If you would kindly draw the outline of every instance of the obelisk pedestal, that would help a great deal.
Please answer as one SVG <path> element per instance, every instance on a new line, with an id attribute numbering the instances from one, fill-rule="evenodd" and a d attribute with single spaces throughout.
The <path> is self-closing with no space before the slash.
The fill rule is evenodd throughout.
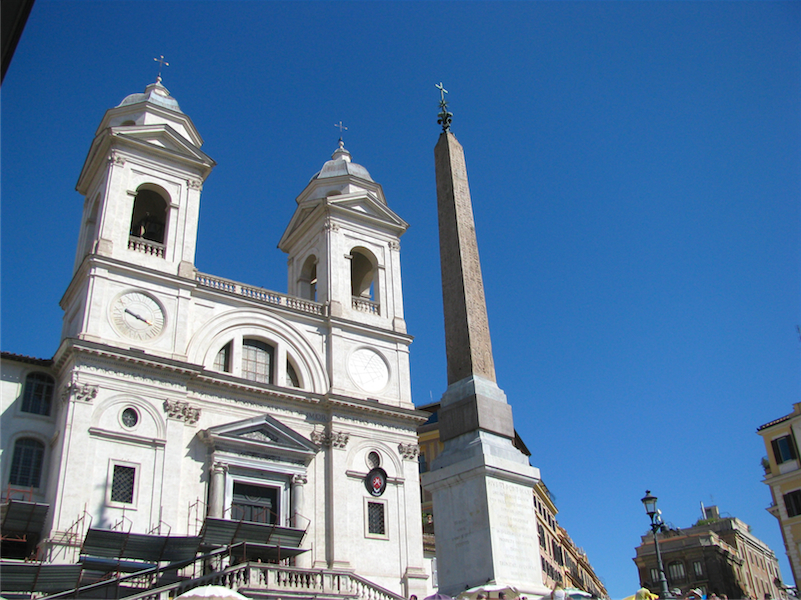
<path id="1" fill-rule="evenodd" d="M 444 450 L 432 463 L 432 470 L 422 475 L 423 485 L 433 496 L 439 592 L 454 596 L 466 589 L 485 584 L 498 584 L 512 587 L 526 595 L 545 595 L 550 591 L 543 586 L 533 489 L 539 478 L 539 470 L 529 465 L 528 458 L 513 445 L 514 431 L 512 412 L 505 395 L 496 383 L 482 278 L 463 149 L 444 123 L 443 131 L 435 149 L 440 245 L 448 379 L 448 388 L 442 397 L 438 419 Z"/>

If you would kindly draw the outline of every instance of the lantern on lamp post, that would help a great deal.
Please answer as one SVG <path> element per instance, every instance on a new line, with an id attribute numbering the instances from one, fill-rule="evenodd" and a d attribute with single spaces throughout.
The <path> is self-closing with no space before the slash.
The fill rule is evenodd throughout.
<path id="1" fill-rule="evenodd" d="M 659 530 L 663 527 L 663 522 L 661 518 L 661 511 L 657 510 L 657 497 L 651 495 L 650 490 L 646 490 L 646 496 L 641 499 L 647 513 L 651 520 L 651 529 L 653 534 L 656 558 L 659 575 L 660 592 L 659 597 L 663 600 L 673 598 L 669 591 L 662 560 L 657 534 Z"/>

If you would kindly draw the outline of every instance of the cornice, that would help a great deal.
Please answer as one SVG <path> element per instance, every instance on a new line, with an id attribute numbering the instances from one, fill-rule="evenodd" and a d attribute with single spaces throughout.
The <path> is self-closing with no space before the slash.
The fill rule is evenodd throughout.
<path id="1" fill-rule="evenodd" d="M 95 356 L 109 361 L 115 364 L 132 364 L 161 373 L 167 372 L 184 377 L 193 377 L 198 374 L 202 367 L 178 360 L 150 355 L 143 351 L 126 349 L 92 341 L 69 338 L 62 343 L 54 357 L 55 366 L 60 369 L 66 361 L 74 355 L 86 355 Z"/>
<path id="2" fill-rule="evenodd" d="M 68 339 L 63 342 L 54 358 L 54 367 L 60 371 L 67 361 L 81 355 L 94 356 L 108 362 L 108 366 L 133 365 L 148 370 L 155 378 L 166 379 L 170 376 L 185 379 L 182 383 L 190 391 L 201 393 L 205 391 L 219 390 L 221 386 L 227 389 L 248 392 L 255 403 L 258 395 L 268 395 L 270 399 L 316 407 L 330 415 L 339 414 L 344 418 L 369 413 L 392 421 L 407 423 L 412 428 L 428 419 L 429 414 L 424 411 L 393 406 L 374 400 L 364 400 L 331 394 L 321 395 L 302 390 L 293 391 L 268 384 L 261 384 L 210 371 L 200 366 L 164 357 L 156 357 L 137 350 L 128 350 L 86 340 Z"/>
<path id="3" fill-rule="evenodd" d="M 399 421 L 410 422 L 418 425 L 426 421 L 430 415 L 424 411 L 393 406 L 382 403 L 377 400 L 365 400 L 331 394 L 327 394 L 321 403 L 321 407 L 329 409 L 333 413 L 340 413 L 346 416 L 353 414 L 362 414 L 366 412 Z"/>
<path id="4" fill-rule="evenodd" d="M 95 275 L 89 273 L 90 269 L 103 268 L 113 270 L 126 275 L 134 275 L 138 278 L 145 274 L 150 280 L 166 286 L 170 286 L 176 289 L 190 290 L 199 287 L 195 280 L 137 265 L 111 257 L 98 254 L 88 254 L 84 258 L 59 302 L 60 307 L 66 310 L 69 296 L 84 283 L 87 277 Z"/>

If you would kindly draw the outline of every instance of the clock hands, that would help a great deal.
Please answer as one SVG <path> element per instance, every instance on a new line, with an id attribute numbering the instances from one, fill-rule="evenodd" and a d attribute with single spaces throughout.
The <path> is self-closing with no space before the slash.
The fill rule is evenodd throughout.
<path id="1" fill-rule="evenodd" d="M 154 324 L 151 322 L 130 310 L 130 309 L 126 308 L 125 307 L 124 312 L 131 315 L 132 316 L 136 319 L 141 321 L 151 326 Z"/>

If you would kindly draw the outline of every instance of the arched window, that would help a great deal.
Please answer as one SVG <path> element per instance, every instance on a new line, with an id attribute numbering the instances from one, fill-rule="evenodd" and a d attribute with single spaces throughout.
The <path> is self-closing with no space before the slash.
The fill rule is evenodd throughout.
<path id="1" fill-rule="evenodd" d="M 231 351 L 232 343 L 230 342 L 219 350 L 215 358 L 213 368 L 218 371 L 225 372 L 231 372 Z"/>
<path id="2" fill-rule="evenodd" d="M 351 250 L 351 282 L 352 296 L 373 301 L 375 289 L 374 280 L 375 269 L 374 264 L 366 250 L 358 249 Z"/>
<path id="3" fill-rule="evenodd" d="M 302 298 L 313 301 L 317 301 L 317 259 L 314 255 L 310 255 L 306 260 L 301 271 L 299 282 L 299 294 Z"/>
<path id="4" fill-rule="evenodd" d="M 162 195 L 151 189 L 139 189 L 136 195 L 132 214 L 130 235 L 135 238 L 139 238 L 160 244 L 164 244 L 168 204 Z"/>
<path id="5" fill-rule="evenodd" d="M 84 224 L 83 241 L 83 247 L 82 252 L 78 259 L 80 261 L 87 255 L 93 252 L 97 234 L 97 225 L 100 202 L 100 195 L 98 194 L 92 203 L 90 212 L 89 213 Z"/>
<path id="6" fill-rule="evenodd" d="M 236 336 L 225 343 L 213 356 L 210 363 L 210 368 L 218 372 L 226 373 L 252 381 L 273 384 L 300 389 L 304 387 L 303 370 L 295 356 L 285 349 L 279 349 L 279 346 L 262 338 Z"/>
<path id="7" fill-rule="evenodd" d="M 30 438 L 22 438 L 15 441 L 9 480 L 9 484 L 19 486 L 26 487 L 39 488 L 44 457 L 44 445 L 36 439 Z"/>
<path id="8" fill-rule="evenodd" d="M 24 412 L 48 416 L 50 415 L 55 382 L 52 377 L 44 373 L 30 373 L 26 377 L 21 410 Z"/>
<path id="9" fill-rule="evenodd" d="M 295 368 L 291 361 L 287 357 L 286 366 L 286 385 L 296 388 L 301 388 L 300 381 Z"/>
<path id="10" fill-rule="evenodd" d="M 253 339 L 244 339 L 242 347 L 242 377 L 248 380 L 265 383 L 273 383 L 272 374 L 273 348 L 265 342 Z"/>

